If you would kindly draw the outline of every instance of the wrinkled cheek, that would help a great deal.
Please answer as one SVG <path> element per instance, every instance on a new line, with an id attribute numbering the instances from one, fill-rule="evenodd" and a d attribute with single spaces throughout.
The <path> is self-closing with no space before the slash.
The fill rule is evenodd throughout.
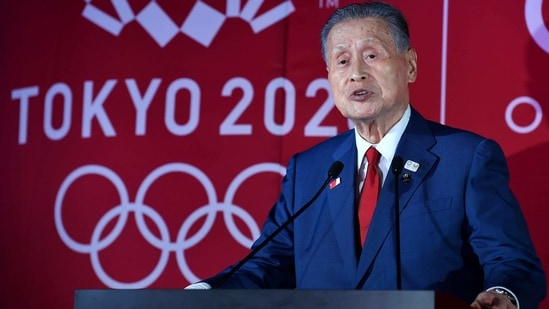
<path id="1" fill-rule="evenodd" d="M 365 109 L 365 106 L 354 102 L 346 101 L 342 101 L 345 103 L 341 104 L 336 104 L 336 106 L 339 111 L 343 117 L 352 119 L 361 118 L 365 112 L 364 107 Z"/>
<path id="2" fill-rule="evenodd" d="M 349 104 L 343 104 L 343 100 L 339 99 L 334 97 L 335 105 L 335 106 L 340 113 L 344 116 L 346 117 L 349 116 L 348 105 Z"/>
<path id="3" fill-rule="evenodd" d="M 337 88 L 333 86 L 335 85 L 331 85 L 331 89 L 329 90 L 331 94 L 333 100 L 335 104 L 338 109 L 343 108 L 344 103 L 346 99 L 343 91 L 340 91 L 341 88 Z"/>

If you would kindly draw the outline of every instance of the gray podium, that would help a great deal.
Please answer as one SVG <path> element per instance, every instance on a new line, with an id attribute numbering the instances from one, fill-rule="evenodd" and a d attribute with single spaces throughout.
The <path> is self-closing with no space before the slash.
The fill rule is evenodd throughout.
<path id="1" fill-rule="evenodd" d="M 346 309 L 383 308 L 432 309 L 436 308 L 455 309 L 470 308 L 466 303 L 449 295 L 432 291 L 372 291 L 350 290 L 232 290 L 225 289 L 205 290 L 161 289 L 126 290 L 91 289 L 87 290 L 75 290 L 74 309 L 109 308 L 117 309 L 132 308 L 191 308 L 202 309 L 219 308 L 224 309 L 237 308 L 241 309 L 256 308 L 290 309 L 295 308 L 329 308 Z"/>

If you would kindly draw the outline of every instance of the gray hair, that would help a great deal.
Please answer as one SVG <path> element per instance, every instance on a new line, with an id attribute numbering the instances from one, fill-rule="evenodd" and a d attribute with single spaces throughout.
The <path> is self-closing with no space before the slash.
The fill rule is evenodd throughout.
<path id="1" fill-rule="evenodd" d="M 323 59 L 327 64 L 327 37 L 334 26 L 341 22 L 353 19 L 364 18 L 369 17 L 380 18 L 384 20 L 388 23 L 394 42 L 399 53 L 406 51 L 410 48 L 410 39 L 407 21 L 403 14 L 396 8 L 386 3 L 374 1 L 370 2 L 351 4 L 338 9 L 330 16 L 322 28 L 320 35 L 321 43 L 321 50 Z"/>

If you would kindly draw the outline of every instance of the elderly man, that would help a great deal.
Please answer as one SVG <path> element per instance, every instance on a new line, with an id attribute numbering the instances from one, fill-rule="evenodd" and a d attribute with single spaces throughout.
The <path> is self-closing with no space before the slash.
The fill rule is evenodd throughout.
<path id="1" fill-rule="evenodd" d="M 408 27 L 404 16 L 393 6 L 378 2 L 347 5 L 335 11 L 323 27 L 321 33 L 322 50 L 335 103 L 342 115 L 353 121 L 355 129 L 329 139 L 292 157 L 288 164 L 279 198 L 265 222 L 261 236 L 253 246 L 260 244 L 314 196 L 326 174 L 327 168 L 335 161 L 343 162 L 344 168 L 336 182 L 323 190 L 311 206 L 270 241 L 241 267 L 229 276 L 230 267 L 216 276 L 189 287 L 256 288 L 344 289 L 386 290 L 390 289 L 435 290 L 452 294 L 478 308 L 536 308 L 545 295 L 545 275 L 534 249 L 519 205 L 508 186 L 508 170 L 503 152 L 495 142 L 472 133 L 425 120 L 410 104 L 408 84 L 415 81 L 417 74 L 417 54 L 410 44 Z M 391 173 L 392 163 L 396 157 L 406 163 L 402 172 Z M 396 216 L 395 205 L 400 207 Z"/>

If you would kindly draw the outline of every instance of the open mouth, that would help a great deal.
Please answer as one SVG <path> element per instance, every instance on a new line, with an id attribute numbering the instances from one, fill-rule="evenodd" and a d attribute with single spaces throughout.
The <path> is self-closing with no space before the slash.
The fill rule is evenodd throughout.
<path id="1" fill-rule="evenodd" d="M 373 92 L 370 91 L 366 89 L 358 89 L 354 91 L 353 91 L 351 95 L 351 98 L 356 100 L 359 99 L 365 99 L 373 95 Z"/>
<path id="2" fill-rule="evenodd" d="M 358 90 L 353 92 L 353 96 L 360 96 L 369 94 L 370 92 L 366 90 Z"/>

